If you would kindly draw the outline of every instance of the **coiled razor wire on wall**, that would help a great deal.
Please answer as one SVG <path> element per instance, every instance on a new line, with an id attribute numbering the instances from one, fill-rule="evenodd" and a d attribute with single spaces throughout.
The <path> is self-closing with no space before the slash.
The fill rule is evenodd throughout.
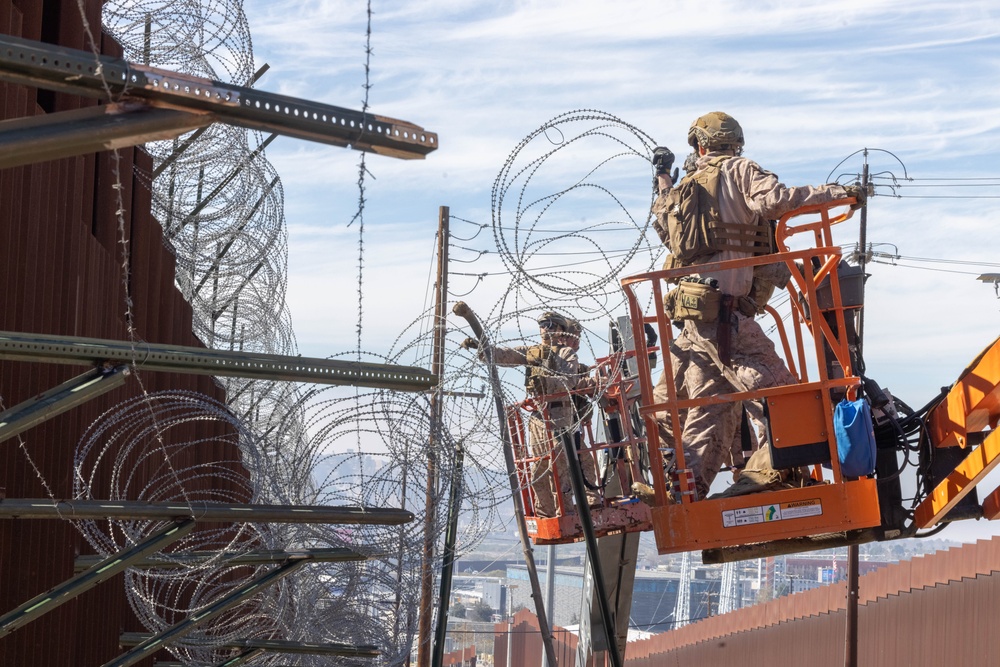
<path id="1" fill-rule="evenodd" d="M 400 528 L 267 525 L 241 528 L 254 538 L 224 548 L 344 546 L 373 556 L 366 563 L 309 566 L 240 607 L 238 623 L 227 617 L 211 629 L 212 640 L 191 638 L 171 649 L 182 662 L 212 663 L 222 657 L 215 648 L 223 638 L 238 635 L 380 645 L 380 664 L 401 664 L 409 653 L 416 623 L 428 454 L 436 459 L 443 478 L 449 478 L 454 442 L 441 436 L 434 452 L 427 452 L 427 397 L 329 388 L 303 390 L 291 383 L 226 379 L 227 403 L 254 501 L 265 503 L 342 504 L 407 507 L 417 515 L 416 521 Z M 285 302 L 287 249 L 281 183 L 260 149 L 270 141 L 256 133 L 220 124 L 175 140 L 147 145 L 154 159 L 153 210 L 177 259 L 176 283 L 193 308 L 195 333 L 211 347 L 294 355 L 295 343 Z M 252 62 L 249 35 L 239 3 L 227 2 L 192 7 L 151 3 L 129 4 L 105 4 L 106 26 L 124 46 L 127 59 L 243 85 L 250 83 Z M 153 631 L 253 574 L 254 570 L 227 568 L 221 560 L 212 566 L 174 570 L 167 576 L 128 577 L 128 596 L 139 618 Z M 171 461 L 181 483 L 156 478 L 144 492 L 164 497 L 196 482 L 198 464 Z M 111 492 L 103 476 L 91 474 L 83 486 L 97 498 Z M 489 525 L 474 509 L 470 542 L 480 538 Z M 490 483 L 465 495 L 473 500 L 486 493 L 488 510 L 496 504 Z M 98 550 L 115 548 L 89 525 L 87 535 Z M 150 397 L 146 416 L 154 425 L 161 416 L 159 398 Z M 109 416 L 119 449 L 134 452 L 122 442 L 122 420 Z M 156 526 L 130 527 L 129 540 L 138 539 Z M 150 459 L 174 451 L 170 444 L 143 454 Z M 105 527 L 108 535 L 123 531 L 115 521 Z M 436 516 L 431 526 L 436 539 L 443 528 Z M 439 497 L 448 492 L 443 486 L 430 490 Z M 300 657 L 297 664 L 313 664 L 313 658 Z M 356 360 L 360 351 L 341 355 Z M 237 462 L 220 460 L 222 468 Z"/>
<path id="2" fill-rule="evenodd" d="M 446 353 L 444 423 L 431 441 L 428 396 L 336 388 L 302 389 L 291 383 L 226 379 L 228 410 L 203 397 L 179 402 L 193 413 L 218 419 L 248 476 L 247 497 L 263 503 L 336 504 L 406 507 L 417 519 L 403 527 L 242 526 L 174 545 L 176 551 L 198 548 L 232 551 L 295 546 L 345 546 L 373 556 L 364 563 L 310 566 L 246 603 L 211 628 L 212 641 L 194 638 L 172 649 L 181 661 L 210 663 L 220 657 L 215 645 L 235 635 L 379 644 L 382 664 L 399 664 L 408 656 L 416 624 L 428 465 L 436 465 L 438 486 L 429 491 L 443 512 L 429 521 L 435 541 L 444 534 L 443 513 L 458 444 L 466 450 L 459 552 L 469 549 L 502 523 L 508 488 L 485 368 L 458 345 L 465 333 L 449 328 Z M 494 235 L 500 256 L 515 279 L 484 320 L 495 342 L 522 342 L 537 335 L 534 320 L 540 308 L 560 310 L 598 329 L 623 303 L 617 280 L 628 268 L 649 269 L 660 249 L 646 240 L 649 221 L 629 211 L 649 211 L 648 182 L 634 176 L 646 173 L 653 142 L 637 128 L 603 112 L 581 111 L 558 116 L 527 137 L 510 156 L 494 186 Z M 175 141 L 150 144 L 157 176 L 151 184 L 155 214 L 177 259 L 177 284 L 193 306 L 195 333 L 211 347 L 294 355 L 296 346 L 285 301 L 287 245 L 280 180 L 260 149 L 269 141 L 256 132 L 217 125 Z M 105 25 L 124 46 L 127 59 L 244 85 L 251 83 L 253 59 L 243 9 L 237 2 L 185 4 L 106 2 Z M 145 625 L 154 631 L 255 573 L 253 568 L 228 568 L 220 557 L 199 566 L 130 574 L 126 582 L 130 602 Z M 80 497 L 109 497 L 133 460 L 175 456 L 185 445 L 149 446 L 148 418 L 170 432 L 174 397 L 156 397 L 142 418 L 136 404 L 123 405 L 100 432 L 124 452 L 120 458 L 107 449 L 97 458 L 115 473 L 81 474 Z M 352 351 L 338 357 L 430 366 L 429 312 L 402 333 L 387 357 Z M 206 466 L 176 456 L 176 479 L 157 477 L 143 490 L 125 486 L 127 494 L 162 498 L 200 492 Z M 149 534 L 156 525 L 110 522 L 88 525 L 84 533 L 101 554 Z M 520 381 L 507 381 L 503 390 L 508 403 L 524 394 Z M 82 463 L 97 454 L 86 438 L 81 445 Z M 219 468 L 237 467 L 235 459 L 222 458 Z"/>
<path id="3" fill-rule="evenodd" d="M 496 345 L 515 345 L 538 340 L 537 316 L 550 309 L 578 320 L 584 328 L 580 357 L 585 361 L 609 355 L 609 323 L 628 312 L 619 280 L 625 276 L 654 269 L 665 252 L 651 226 L 652 182 L 651 156 L 657 142 L 637 127 L 607 112 L 583 109 L 559 114 L 526 136 L 509 155 L 495 181 L 492 193 L 492 229 L 497 251 L 513 279 L 482 321 Z M 523 389 L 515 388 L 509 398 L 523 396 Z"/>
<path id="4" fill-rule="evenodd" d="M 176 282 L 193 308 L 193 330 L 209 347 L 295 355 L 296 345 L 285 300 L 287 244 L 280 179 L 262 153 L 269 140 L 255 132 L 218 124 L 172 141 L 146 145 L 154 159 L 153 212 L 163 227 L 165 240 L 177 257 Z M 387 665 L 408 646 L 412 632 L 384 614 L 386 599 L 393 601 L 401 618 L 415 616 L 412 576 L 420 551 L 411 544 L 400 545 L 399 529 L 267 525 L 232 529 L 252 537 L 241 543 L 215 543 L 206 536 L 206 550 L 338 546 L 387 555 L 380 560 L 348 565 L 311 565 L 245 603 L 211 627 L 212 640 L 193 638 L 171 649 L 181 661 L 210 665 L 225 657 L 212 647 L 233 636 L 380 644 Z M 226 378 L 228 412 L 205 397 L 186 397 L 190 415 L 212 404 L 212 414 L 238 433 L 239 455 L 226 460 L 214 447 L 199 447 L 199 457 L 169 462 L 180 482 L 157 477 L 144 489 L 127 488 L 127 494 L 185 495 L 189 483 L 195 498 L 206 467 L 246 469 L 250 476 L 243 494 L 257 502 L 279 504 L 325 503 L 350 494 L 338 493 L 338 480 L 317 480 L 316 472 L 326 456 L 326 437 L 310 438 L 307 428 L 311 394 L 290 383 Z M 250 86 L 253 62 L 249 32 L 241 4 L 232 2 L 105 3 L 104 26 L 124 47 L 126 58 L 177 71 Z M 255 568 L 227 568 L 222 560 L 208 565 L 130 575 L 126 582 L 129 600 L 146 627 L 154 632 L 255 574 Z M 149 534 L 156 526 L 109 523 L 103 533 L 88 525 L 86 536 L 101 554 L 116 547 L 112 534 L 131 542 Z M 352 494 L 360 503 L 380 506 L 398 470 L 373 468 L 367 483 Z M 125 446 L 130 433 L 121 419 L 108 414 L 105 420 L 118 431 L 102 434 L 128 455 L 111 466 L 118 471 L 126 467 L 137 443 Z M 161 397 L 151 397 L 144 417 L 133 404 L 121 406 L 135 420 L 164 418 Z M 89 475 L 79 491 L 99 497 L 114 493 L 104 475 Z M 143 453 L 148 460 L 176 449 L 168 424 L 158 426 L 171 444 Z M 322 660 L 301 656 L 297 664 L 320 664 Z M 180 551 L 190 550 L 190 539 L 174 547 Z M 357 414 L 349 416 L 355 423 L 368 417 Z M 394 413 L 390 406 L 372 414 Z"/>

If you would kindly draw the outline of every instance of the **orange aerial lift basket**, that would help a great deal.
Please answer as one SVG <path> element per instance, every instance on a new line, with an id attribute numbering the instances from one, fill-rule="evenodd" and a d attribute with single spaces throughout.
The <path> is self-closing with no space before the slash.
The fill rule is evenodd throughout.
<path id="1" fill-rule="evenodd" d="M 876 480 L 871 476 L 850 479 L 842 474 L 833 422 L 835 403 L 845 397 L 853 399 L 861 382 L 852 366 L 848 337 L 859 302 L 851 292 L 861 293 L 862 274 L 842 261 L 841 249 L 833 244 L 831 227 L 850 217 L 853 198 L 799 209 L 784 216 L 776 226 L 777 254 L 646 273 L 623 279 L 636 344 L 642 418 L 650 438 L 649 458 L 655 496 L 650 514 L 659 554 L 716 549 L 829 534 L 845 534 L 875 527 L 881 524 Z M 672 382 L 667 382 L 668 399 L 654 403 L 654 384 L 642 334 L 644 324 L 655 326 L 663 350 L 669 349 L 675 333 L 664 309 L 664 295 L 670 284 L 696 270 L 702 277 L 721 270 L 770 264 L 782 261 L 792 273 L 788 288 L 792 313 L 787 329 L 777 311 L 768 305 L 765 312 L 773 318 L 788 367 L 798 381 L 790 385 L 689 399 L 680 399 Z M 681 424 L 685 409 L 709 402 L 763 402 L 768 416 L 768 438 L 775 462 L 808 467 L 811 473 L 806 485 L 733 497 L 696 499 L 686 464 L 680 428 L 674 428 L 671 442 L 658 442 L 656 413 L 669 413 L 673 424 Z M 672 379 L 671 354 L 663 353 L 663 372 Z M 792 251 L 789 242 L 810 247 Z M 681 493 L 667 493 L 672 486 Z"/>
<path id="2" fill-rule="evenodd" d="M 535 544 L 564 544 L 583 540 L 585 536 L 580 513 L 575 506 L 561 438 L 572 438 L 587 490 L 590 520 L 595 536 L 651 530 L 651 508 L 631 495 L 632 482 L 645 482 L 648 462 L 638 403 L 640 392 L 638 379 L 627 376 L 626 368 L 635 355 L 633 350 L 597 360 L 594 368 L 598 387 L 561 394 L 538 396 L 507 406 L 506 414 L 528 534 Z M 559 401 L 574 401 L 582 413 L 596 408 L 602 425 L 603 439 L 596 439 L 591 418 L 586 414 L 580 414 L 572 431 L 561 435 L 552 428 L 547 406 Z M 539 511 L 546 504 L 554 504 L 554 511 L 543 517 Z M 539 503 L 541 494 L 546 494 L 555 502 Z M 532 434 L 546 445 L 532 443 Z M 656 348 L 650 348 L 646 353 L 655 353 Z"/>

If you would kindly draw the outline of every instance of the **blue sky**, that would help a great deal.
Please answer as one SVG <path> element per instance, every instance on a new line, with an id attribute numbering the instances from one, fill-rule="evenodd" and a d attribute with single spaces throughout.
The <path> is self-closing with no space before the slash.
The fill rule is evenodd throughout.
<path id="1" fill-rule="evenodd" d="M 747 137 L 746 154 L 790 184 L 823 183 L 841 160 L 862 148 L 879 149 L 870 156 L 872 173 L 919 179 L 994 178 L 990 181 L 904 181 L 896 199 L 884 178 L 869 208 L 868 240 L 880 251 L 914 260 L 881 258 L 869 267 L 866 319 L 866 356 L 869 373 L 914 407 L 925 404 L 1000 333 L 1000 303 L 992 287 L 975 280 L 979 273 L 1000 272 L 1000 239 L 995 228 L 1000 196 L 1000 11 L 993 2 L 864 1 L 662 2 L 564 0 L 480 3 L 472 0 L 373 2 L 370 108 L 372 112 L 413 122 L 439 134 L 441 148 L 420 162 L 367 157 L 363 347 L 382 354 L 426 306 L 438 207 L 448 205 L 454 217 L 489 225 L 493 182 L 520 141 L 551 118 L 576 109 L 596 109 L 635 126 L 683 158 L 690 121 L 709 110 L 725 110 L 741 121 Z M 336 354 L 356 347 L 358 225 L 347 226 L 358 208 L 358 153 L 281 137 L 266 152 L 283 179 L 289 234 L 289 304 L 301 353 L 312 357 Z M 366 3 L 325 0 L 274 2 L 245 2 L 257 62 L 271 65 L 258 88 L 359 110 L 364 94 Z M 640 159 L 624 160 L 603 179 L 642 225 L 648 209 L 649 166 Z M 547 165 L 532 182 L 539 192 L 556 192 L 573 184 L 581 168 L 597 164 L 608 147 L 581 143 L 573 164 Z M 509 284 L 509 278 L 492 274 L 482 280 L 454 277 L 451 288 L 483 312 L 491 311 Z M 452 271 L 500 273 L 504 270 L 488 229 L 463 247 L 487 252 L 471 266 L 452 264 Z M 601 204 L 581 201 L 576 211 L 568 201 L 553 222 L 602 219 Z M 618 237 L 591 235 L 611 250 L 641 242 L 636 232 Z M 837 243 L 852 244 L 859 234 L 855 218 L 838 229 Z M 652 260 L 641 252 L 622 274 L 646 270 Z M 860 172 L 862 159 L 856 155 L 833 174 Z M 453 231 L 467 237 L 475 226 L 456 221 Z M 453 257 L 468 259 L 476 254 L 453 248 Z M 594 333 L 589 344 L 600 353 L 600 334 Z M 910 195 L 984 198 L 914 198 Z"/>

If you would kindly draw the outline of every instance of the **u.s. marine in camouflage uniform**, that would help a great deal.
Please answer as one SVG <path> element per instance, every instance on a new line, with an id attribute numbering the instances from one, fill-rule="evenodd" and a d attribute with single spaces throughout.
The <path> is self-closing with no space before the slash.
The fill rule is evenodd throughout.
<path id="1" fill-rule="evenodd" d="M 532 457 L 542 457 L 532 465 L 531 474 L 535 515 L 539 517 L 553 517 L 557 515 L 560 495 L 564 507 L 572 507 L 572 485 L 562 440 L 563 433 L 571 437 L 577 419 L 572 397 L 566 394 L 577 387 L 580 378 L 578 362 L 564 347 L 557 335 L 565 331 L 567 324 L 566 319 L 557 313 L 545 312 L 538 318 L 542 344 L 492 348 L 493 361 L 499 366 L 512 367 L 524 366 L 526 371 L 525 384 L 528 394 L 535 399 L 537 409 L 531 413 L 528 422 L 529 447 Z M 563 397 L 551 400 L 539 398 L 562 393 Z M 479 358 L 486 361 L 485 349 L 479 349 Z"/>
<path id="2" fill-rule="evenodd" d="M 674 188 L 668 168 L 658 175 L 659 195 L 654 204 L 657 231 L 672 253 L 670 267 L 740 259 L 771 252 L 769 222 L 799 207 L 862 194 L 858 190 L 837 185 L 785 187 L 774 174 L 741 155 L 744 142 L 743 130 L 733 117 L 715 111 L 697 119 L 689 130 L 688 141 L 697 154 L 694 171 Z M 728 332 L 717 323 L 686 319 L 671 350 L 677 396 L 690 399 L 789 384 L 795 380 L 754 318 L 763 308 L 775 286 L 783 286 L 789 276 L 782 263 L 712 272 L 711 276 L 692 275 L 700 279 L 715 278 L 721 296 L 730 307 Z M 693 471 L 698 498 L 704 498 L 736 439 L 741 413 L 740 404 L 726 403 L 689 408 L 683 417 L 682 434 L 686 467 Z M 708 204 L 701 202 L 701 215 L 715 216 L 717 231 L 707 247 L 679 259 L 678 233 L 697 221 L 683 219 L 691 207 L 677 200 L 690 180 L 699 178 L 708 185 Z M 657 414 L 662 445 L 673 446 L 673 435 L 668 413 Z M 667 378 L 661 377 L 653 393 L 655 402 L 667 401 Z M 730 340 L 720 342 L 720 333 Z"/>

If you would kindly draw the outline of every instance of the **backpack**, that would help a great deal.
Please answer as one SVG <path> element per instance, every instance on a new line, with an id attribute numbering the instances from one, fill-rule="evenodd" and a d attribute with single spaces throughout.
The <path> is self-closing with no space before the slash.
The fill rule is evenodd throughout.
<path id="1" fill-rule="evenodd" d="M 653 226 L 671 254 L 663 268 L 669 269 L 703 263 L 720 251 L 729 249 L 758 255 L 773 252 L 773 234 L 767 221 L 759 219 L 752 225 L 729 224 L 722 221 L 718 197 L 721 165 L 732 156 L 721 156 L 711 159 L 705 167 L 684 177 L 655 207 L 657 215 Z"/>

